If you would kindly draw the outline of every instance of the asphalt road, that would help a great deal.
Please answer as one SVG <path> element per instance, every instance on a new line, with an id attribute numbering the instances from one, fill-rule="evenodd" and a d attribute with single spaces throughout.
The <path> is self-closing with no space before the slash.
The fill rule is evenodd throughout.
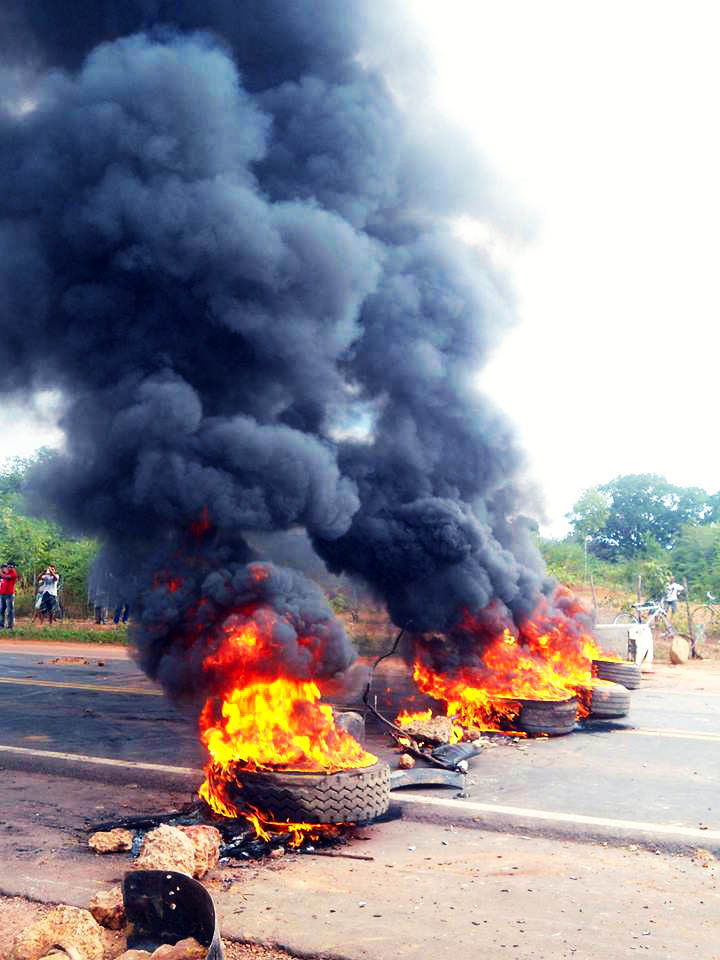
<path id="1" fill-rule="evenodd" d="M 282 859 L 221 864 L 202 880 L 216 903 L 223 938 L 286 947 L 292 956 L 366 960 L 434 960 L 447 956 L 472 957 L 489 955 L 500 960 L 629 960 L 644 951 L 657 960 L 716 960 L 720 864 L 708 852 L 696 850 L 691 856 L 651 852 L 637 845 L 598 844 L 454 827 L 450 824 L 399 821 L 365 827 L 336 857 L 297 854 L 288 850 Z M 111 815 L 172 809 L 184 796 L 136 787 L 108 790 L 103 784 L 13 771 L 0 780 L 3 823 L 0 832 L 0 957 L 6 957 L 15 929 L 9 903 L 2 895 L 28 898 L 31 907 L 61 901 L 85 908 L 97 890 L 113 887 L 133 864 L 128 853 L 99 856 L 87 847 L 87 826 Z M 267 956 L 259 946 L 251 956 Z"/>
<path id="2" fill-rule="evenodd" d="M 258 864 L 232 861 L 215 869 L 204 881 L 215 899 L 224 937 L 288 947 L 293 955 L 328 955 L 356 960 L 423 960 L 459 951 L 470 957 L 482 952 L 513 959 L 634 957 L 642 950 L 664 960 L 692 954 L 700 960 L 716 958 L 720 865 L 709 851 L 720 846 L 713 805 L 718 784 L 720 665 L 705 662 L 676 671 L 661 667 L 633 696 L 632 711 L 625 724 L 582 730 L 562 738 L 512 743 L 487 750 L 473 762 L 464 799 L 447 790 L 400 792 L 403 819 L 363 829 L 348 850 L 332 858 L 295 854 Z M 187 798 L 203 759 L 191 718 L 170 705 L 118 649 L 9 648 L 0 641 L 0 810 L 0 895 L 22 897 L 23 910 L 60 901 L 86 907 L 96 890 L 116 884 L 130 864 L 128 854 L 99 857 L 87 848 L 87 828 L 100 820 L 172 809 Z M 14 933 L 11 902 L 0 897 L 0 956 Z M 672 845 L 661 842 L 683 830 L 690 856 L 667 855 Z M 66 652 L 87 658 L 87 663 L 51 662 Z M 614 843 L 591 843 L 604 823 Z M 542 835 L 545 826 L 563 837 Z"/>
<path id="3" fill-rule="evenodd" d="M 720 771 L 720 673 L 706 661 L 679 674 L 663 667 L 632 694 L 631 714 L 621 723 L 597 724 L 561 738 L 512 743 L 487 750 L 472 763 L 464 798 L 458 799 L 447 789 L 401 791 L 397 795 L 410 815 L 444 819 L 473 819 L 480 824 L 530 829 L 541 825 L 572 835 L 628 834 L 623 824 L 650 824 L 639 833 L 670 837 L 674 831 L 693 842 L 703 838 L 707 847 L 720 847 L 720 822 L 717 800 Z M 193 784 L 204 760 L 191 712 L 176 709 L 121 652 L 87 647 L 83 662 L 64 662 L 62 649 L 23 649 L 0 645 L 0 694 L 3 706 L 0 722 L 0 767 L 64 773 L 116 782 Z M 368 743 L 369 748 L 392 757 L 380 741 Z M 92 757 L 108 761 L 99 767 Z"/>
<path id="4" fill-rule="evenodd" d="M 3 707 L 0 723 L 0 746 L 11 746 L 132 761 L 200 768 L 204 760 L 191 711 L 182 711 L 171 704 L 157 687 L 150 683 L 129 659 L 107 659 L 102 652 L 86 657 L 87 663 L 68 663 L 60 651 L 48 655 L 0 652 L 0 691 Z"/>

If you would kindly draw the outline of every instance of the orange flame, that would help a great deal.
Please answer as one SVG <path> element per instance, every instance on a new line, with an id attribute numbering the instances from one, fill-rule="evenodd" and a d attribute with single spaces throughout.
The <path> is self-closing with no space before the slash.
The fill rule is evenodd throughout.
<path id="1" fill-rule="evenodd" d="M 467 612 L 461 625 L 464 636 L 478 636 L 477 654 L 471 666 L 461 666 L 451 673 L 442 673 L 433 669 L 427 661 L 432 658 L 432 650 L 421 642 L 418 647 L 413 676 L 418 688 L 425 694 L 444 702 L 447 715 L 463 726 L 481 731 L 517 734 L 517 722 L 523 700 L 563 701 L 579 695 L 579 716 L 587 716 L 591 697 L 592 659 L 615 659 L 614 655 L 603 652 L 578 615 L 583 613 L 579 603 L 563 587 L 556 592 L 553 603 L 562 603 L 562 613 L 551 612 L 544 600 L 533 615 L 516 631 L 507 626 L 487 641 L 485 629 Z"/>
<path id="2" fill-rule="evenodd" d="M 431 721 L 433 716 L 432 709 L 428 709 L 412 713 L 405 710 L 401 711 L 397 716 L 395 720 L 395 724 L 404 729 L 410 728 L 415 726 L 419 723 L 425 723 Z M 462 740 L 464 733 L 463 729 L 457 725 L 453 724 L 452 726 L 449 743 L 454 744 Z M 409 746 L 411 742 L 400 736 L 399 741 L 402 745 Z"/>
<path id="3" fill-rule="evenodd" d="M 224 768 L 233 762 L 249 770 L 281 769 L 288 771 L 311 771 L 329 773 L 347 768 L 372 766 L 377 759 L 365 751 L 349 733 L 336 727 L 331 706 L 318 703 L 320 692 L 315 682 L 278 678 L 273 681 L 255 681 L 242 688 L 235 688 L 225 695 L 220 710 L 221 716 L 212 722 L 218 708 L 212 700 L 207 702 L 200 716 L 201 738 L 214 762 Z"/>
<path id="4" fill-rule="evenodd" d="M 200 736 L 211 758 L 199 794 L 219 815 L 233 817 L 243 816 L 255 824 L 258 837 L 270 828 L 282 828 L 281 832 L 311 833 L 318 825 L 281 823 L 273 819 L 272 811 L 256 812 L 257 820 L 235 806 L 228 795 L 228 787 L 236 784 L 236 777 L 244 771 L 275 770 L 329 773 L 345 769 L 370 766 L 378 761 L 349 734 L 336 726 L 331 706 L 319 703 L 321 693 L 315 681 L 267 675 L 274 653 L 271 636 L 275 616 L 265 613 L 262 623 L 252 620 L 228 630 L 221 646 L 204 660 L 204 668 L 212 670 L 224 681 L 222 693 L 206 701 L 199 718 Z"/>
<path id="5" fill-rule="evenodd" d="M 211 785 L 217 771 L 210 769 L 206 778 L 199 790 L 199 794 L 218 815 L 232 819 L 243 818 L 255 830 L 255 838 L 267 842 L 280 835 L 290 834 L 289 847 L 299 848 L 305 839 L 316 841 L 321 837 L 332 838 L 339 837 L 345 829 L 353 825 L 348 823 L 324 824 L 272 820 L 251 804 L 247 804 L 245 809 L 237 807 L 221 796 L 222 788 L 218 791 Z"/>

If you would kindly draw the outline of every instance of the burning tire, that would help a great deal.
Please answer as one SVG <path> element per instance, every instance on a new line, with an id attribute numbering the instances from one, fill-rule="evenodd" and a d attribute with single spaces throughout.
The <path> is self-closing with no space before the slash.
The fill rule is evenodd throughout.
<path id="1" fill-rule="evenodd" d="M 610 719 L 623 717 L 628 714 L 630 706 L 630 693 L 628 689 L 619 683 L 604 681 L 598 683 L 593 681 L 592 692 L 589 708 L 590 710 L 589 719 Z"/>
<path id="2" fill-rule="evenodd" d="M 635 689 L 640 685 L 641 677 L 641 673 L 640 666 L 634 663 L 628 662 L 615 662 L 603 660 L 593 660 L 594 671 L 598 678 L 614 682 L 623 686 L 629 690 Z"/>
<path id="3" fill-rule="evenodd" d="M 249 804 L 258 808 L 267 816 L 279 821 L 303 822 L 318 824 L 353 823 L 368 823 L 387 812 L 390 802 L 390 772 L 387 763 L 379 762 L 370 767 L 349 769 L 330 774 L 237 771 L 237 783 L 232 790 L 233 801 L 238 804 Z"/>
<path id="4" fill-rule="evenodd" d="M 572 731 L 576 725 L 577 713 L 577 699 L 573 697 L 563 701 L 522 700 L 518 723 L 519 728 L 528 733 L 535 733 L 553 735 L 563 735 Z"/>

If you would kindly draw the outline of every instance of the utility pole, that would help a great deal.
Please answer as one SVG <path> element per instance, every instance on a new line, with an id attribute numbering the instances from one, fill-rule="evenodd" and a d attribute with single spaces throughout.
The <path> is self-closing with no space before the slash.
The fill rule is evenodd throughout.
<path id="1" fill-rule="evenodd" d="M 588 541 L 592 538 L 587 534 L 584 539 L 584 583 L 587 583 L 588 579 Z"/>

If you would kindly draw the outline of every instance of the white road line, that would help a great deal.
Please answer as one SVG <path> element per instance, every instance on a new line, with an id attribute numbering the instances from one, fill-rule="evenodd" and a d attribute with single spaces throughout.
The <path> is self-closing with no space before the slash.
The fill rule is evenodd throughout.
<path id="1" fill-rule="evenodd" d="M 713 840 L 720 841 L 720 831 L 709 830 L 650 822 L 615 819 L 491 804 L 463 800 L 443 799 L 425 796 L 400 795 L 393 790 L 392 799 L 401 804 L 414 804 L 438 807 L 464 812 L 473 811 L 522 818 L 531 818 L 544 821 L 568 824 L 578 824 L 685 837 L 704 841 Z"/>
<path id="2" fill-rule="evenodd" d="M 116 759 L 73 754 L 64 752 L 46 751 L 29 748 L 5 745 L 0 745 L 0 757 L 3 752 L 43 759 L 54 759 L 67 760 L 83 764 L 92 764 L 126 768 L 130 769 L 190 775 L 201 777 L 203 771 L 191 768 Z"/>
<path id="3" fill-rule="evenodd" d="M 482 803 L 473 801 L 447 799 L 425 796 L 413 796 L 392 791 L 393 800 L 402 805 L 417 805 L 437 807 L 462 813 L 473 812 L 501 815 L 525 819 L 529 818 L 549 822 L 602 827 L 688 838 L 699 841 L 720 841 L 720 830 L 706 830 L 678 825 L 588 816 L 578 814 Z M 43 759 L 59 759 L 84 764 L 91 764 L 184 775 L 203 776 L 199 769 L 90 756 L 4 745 L 0 745 L 0 754 L 4 752 Z"/>
<path id="4" fill-rule="evenodd" d="M 704 698 L 716 698 L 720 697 L 720 693 L 716 692 L 700 690 L 685 690 L 681 688 L 673 687 L 641 687 L 638 693 L 645 694 L 649 694 L 650 698 L 659 699 L 668 694 L 676 694 L 679 696 L 692 696 Z"/>

